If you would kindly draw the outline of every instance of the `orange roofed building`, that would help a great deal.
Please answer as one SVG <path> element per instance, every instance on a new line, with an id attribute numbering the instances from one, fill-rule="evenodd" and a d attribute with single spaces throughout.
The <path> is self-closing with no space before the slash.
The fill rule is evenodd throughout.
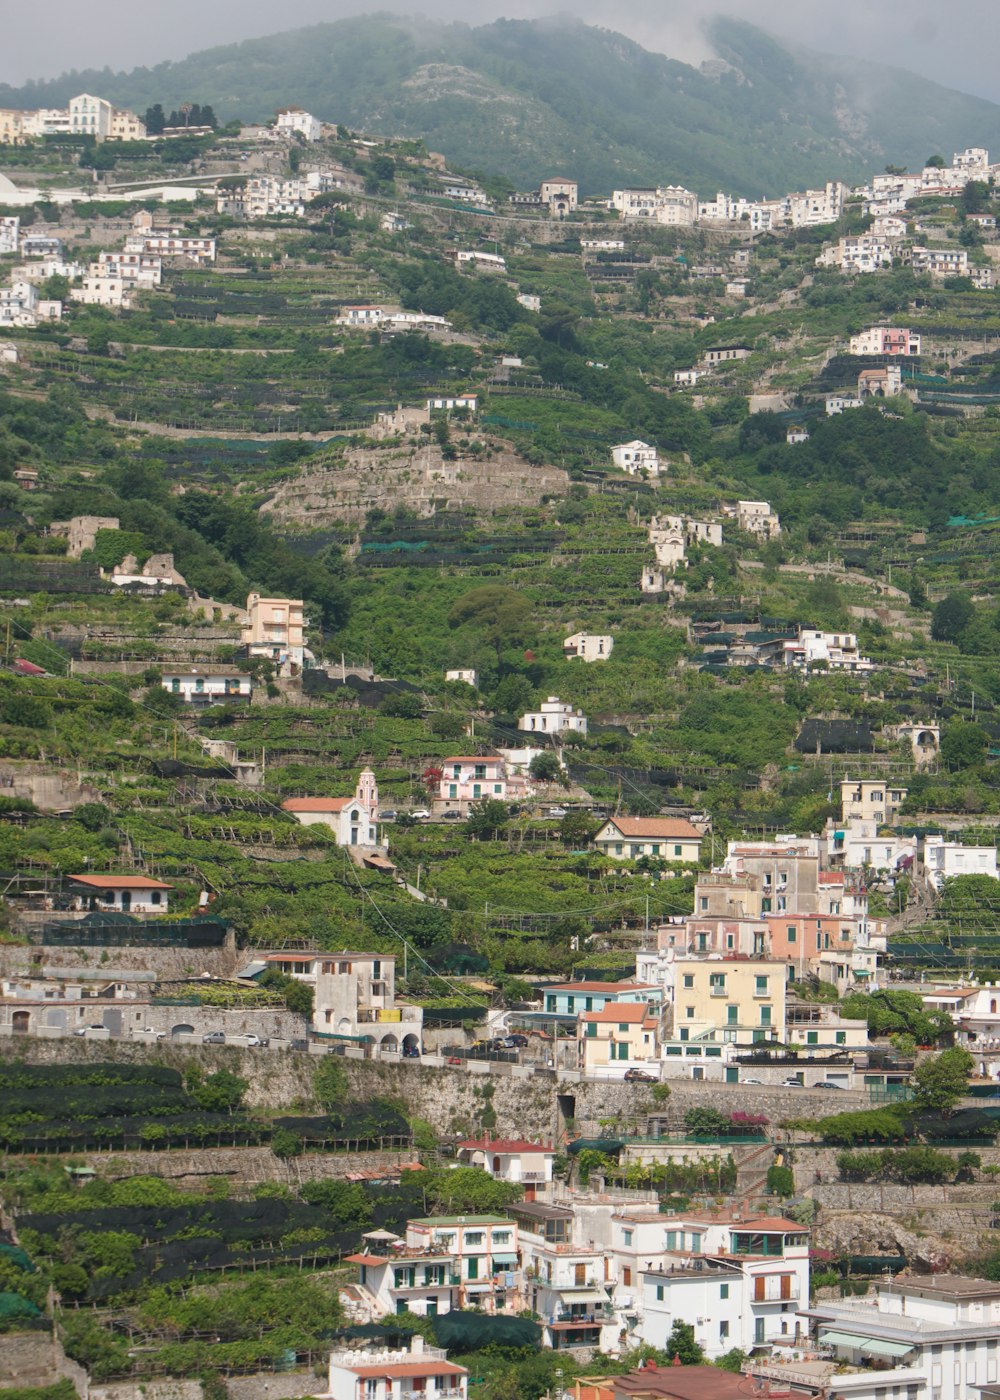
<path id="1" fill-rule="evenodd" d="M 637 818 L 616 816 L 607 820 L 594 837 L 594 844 L 601 853 L 615 859 L 636 859 L 646 856 L 670 862 L 697 864 L 700 860 L 702 833 L 687 820 L 675 818 Z"/>

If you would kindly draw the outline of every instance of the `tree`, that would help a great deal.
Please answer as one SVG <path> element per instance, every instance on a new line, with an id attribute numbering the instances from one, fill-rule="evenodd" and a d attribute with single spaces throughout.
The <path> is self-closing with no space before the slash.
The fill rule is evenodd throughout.
<path id="1" fill-rule="evenodd" d="M 970 721 L 958 720 L 947 725 L 944 730 L 941 741 L 941 757 L 945 767 L 951 771 L 963 770 L 974 766 L 982 760 L 988 743 L 987 735 L 978 725 Z"/>
<path id="2" fill-rule="evenodd" d="M 952 1047 L 918 1065 L 912 1076 L 914 1105 L 920 1110 L 949 1114 L 968 1091 L 968 1080 L 974 1066 L 973 1056 L 961 1047 Z"/>
<path id="3" fill-rule="evenodd" d="M 563 776 L 562 768 L 555 753 L 549 750 L 545 750 L 534 755 L 529 764 L 529 773 L 532 778 L 539 781 L 548 782 L 559 781 Z"/>
<path id="4" fill-rule="evenodd" d="M 280 1159 L 286 1159 L 301 1155 L 303 1151 L 302 1138 L 287 1128 L 279 1128 L 274 1131 L 271 1140 L 271 1152 Z"/>
<path id="5" fill-rule="evenodd" d="M 497 839 L 509 822 L 509 812 L 506 804 L 498 799 L 485 798 L 480 801 L 471 804 L 465 826 L 466 832 L 480 840 Z"/>
<path id="6" fill-rule="evenodd" d="M 704 1365 L 705 1358 L 704 1351 L 695 1339 L 694 1326 L 677 1319 L 667 1340 L 664 1350 L 671 1359 L 677 1357 L 682 1365 Z"/>
<path id="7" fill-rule="evenodd" d="M 748 1359 L 746 1353 L 739 1348 L 732 1348 L 716 1360 L 714 1364 L 720 1369 L 736 1374 L 740 1374 L 744 1363 Z"/>
<path id="8" fill-rule="evenodd" d="M 932 154 L 927 159 L 924 166 L 928 168 L 942 169 L 946 167 L 946 161 L 942 154 Z"/>
<path id="9" fill-rule="evenodd" d="M 456 601 L 448 615 L 449 626 L 457 627 L 472 623 L 480 632 L 484 641 L 494 649 L 499 664 L 505 647 L 523 644 L 527 637 L 531 611 L 530 601 L 520 592 L 498 585 L 485 585 L 472 590 Z"/>
<path id="10" fill-rule="evenodd" d="M 694 1136 L 723 1136 L 731 1131 L 731 1121 L 729 1115 L 709 1106 L 698 1106 L 687 1110 L 684 1115 L 685 1131 Z"/>
<path id="11" fill-rule="evenodd" d="M 147 108 L 143 121 L 149 136 L 161 135 L 166 124 L 166 117 L 161 103 L 157 103 Z"/>
<path id="12" fill-rule="evenodd" d="M 497 1180 L 479 1167 L 460 1167 L 427 1174 L 426 1181 L 422 1176 L 419 1181 L 424 1184 L 428 1199 L 433 1201 L 436 1210 L 446 1214 L 489 1214 L 501 1211 L 521 1198 L 524 1189 L 515 1184 Z"/>
<path id="13" fill-rule="evenodd" d="M 571 811 L 561 819 L 559 828 L 561 840 L 572 849 L 579 849 L 589 843 L 595 833 L 596 829 L 593 819 L 585 811 Z"/>
<path id="14" fill-rule="evenodd" d="M 958 643 L 962 633 L 973 618 L 975 610 L 969 596 L 963 592 L 955 592 L 947 595 L 935 607 L 932 614 L 931 633 L 933 640 Z"/>
<path id="15" fill-rule="evenodd" d="M 497 713 L 506 715 L 517 714 L 528 709 L 533 702 L 535 690 L 526 676 L 513 672 L 501 677 L 492 695 L 492 706 Z"/>
<path id="16" fill-rule="evenodd" d="M 326 1056 L 317 1067 L 313 1075 L 313 1094 L 318 1103 L 328 1112 L 340 1106 L 347 1096 L 348 1088 L 346 1073 L 340 1061 L 335 1056 Z"/>
<path id="17" fill-rule="evenodd" d="M 233 1114 L 241 1107 L 248 1085 L 247 1081 L 227 1070 L 220 1070 L 203 1078 L 199 1070 L 189 1071 L 187 1079 L 188 1091 L 199 1107 L 206 1112 L 225 1113 Z"/>

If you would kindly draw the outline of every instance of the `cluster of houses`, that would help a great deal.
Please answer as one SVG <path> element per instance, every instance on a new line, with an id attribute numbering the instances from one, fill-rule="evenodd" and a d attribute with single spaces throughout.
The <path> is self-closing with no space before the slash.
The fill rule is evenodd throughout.
<path id="1" fill-rule="evenodd" d="M 145 124 L 132 112 L 114 107 L 107 99 L 84 93 L 71 98 L 65 108 L 25 110 L 0 108 L 0 145 L 19 145 L 48 136 L 90 136 L 99 141 L 135 141 L 147 139 Z"/>
<path id="2" fill-rule="evenodd" d="M 766 232 L 783 228 L 805 227 L 835 222 L 842 216 L 848 189 L 839 181 L 830 181 L 821 189 L 791 193 L 773 200 L 753 201 L 719 192 L 713 200 L 700 200 L 697 194 L 683 187 L 671 185 L 652 188 L 623 188 L 614 191 L 607 207 L 625 221 L 645 221 L 674 227 L 716 226 L 721 223 L 745 225 L 753 232 Z"/>
<path id="3" fill-rule="evenodd" d="M 131 232 L 126 236 L 122 250 L 103 250 L 88 266 L 68 257 L 61 239 L 51 234 L 19 233 L 19 216 L 0 217 L 0 254 L 19 254 L 24 261 L 11 269 L 9 286 L 0 288 L 0 325 L 28 329 L 44 321 L 61 320 L 64 308 L 62 300 L 43 297 L 42 288 L 52 277 L 66 278 L 70 301 L 122 310 L 131 308 L 136 293 L 161 285 L 163 258 L 180 259 L 203 267 L 216 261 L 216 239 L 187 234 L 176 228 L 157 227 L 150 212 L 143 210 L 134 215 Z"/>
<path id="4" fill-rule="evenodd" d="M 410 1220 L 404 1237 L 380 1230 L 365 1234 L 363 1250 L 350 1258 L 359 1279 L 341 1290 L 350 1317 L 386 1319 L 404 1311 L 430 1317 L 472 1305 L 485 1313 L 514 1315 L 527 1305 L 540 1316 L 545 1346 L 579 1355 L 623 1353 L 643 1344 L 667 1351 L 674 1322 L 689 1324 L 708 1364 L 659 1366 L 651 1359 L 631 1373 L 584 1374 L 559 1393 L 575 1400 L 744 1400 L 748 1394 L 794 1400 L 879 1400 L 938 1396 L 945 1400 L 993 1400 L 997 1392 L 997 1327 L 1000 1322 L 1000 1283 L 954 1274 L 885 1276 L 864 1298 L 810 1304 L 809 1230 L 785 1216 L 738 1209 L 663 1213 L 578 1190 L 554 1201 L 526 1201 L 503 1214 Z M 327 1390 L 317 1400 L 418 1400 L 468 1400 L 469 1372 L 415 1334 L 407 1348 L 368 1342 L 337 1346 L 329 1356 Z M 733 1351 L 749 1357 L 735 1373 L 710 1364 Z"/>

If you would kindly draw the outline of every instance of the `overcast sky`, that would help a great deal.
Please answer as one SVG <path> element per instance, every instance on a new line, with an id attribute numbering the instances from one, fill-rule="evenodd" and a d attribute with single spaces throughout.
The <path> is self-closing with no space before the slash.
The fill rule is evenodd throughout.
<path id="1" fill-rule="evenodd" d="M 691 62 L 709 56 L 699 32 L 699 19 L 714 9 L 756 21 L 780 37 L 828 52 L 854 54 L 905 67 L 950 86 L 1000 101 L 996 56 L 1000 36 L 999 0 L 958 0 L 954 7 L 937 0 L 783 0 L 673 0 L 482 0 L 474 7 L 465 0 L 393 0 L 367 6 L 360 0 L 286 0 L 278 7 L 270 0 L 173 0 L 165 6 L 124 6 L 101 12 L 79 0 L 48 0 L 36 6 L 17 0 L 0 0 L 0 81 L 20 84 L 31 78 L 54 77 L 69 69 L 148 66 L 214 45 L 374 9 L 484 22 L 501 16 L 530 17 L 568 9 L 585 20 L 623 31 L 651 48 Z"/>

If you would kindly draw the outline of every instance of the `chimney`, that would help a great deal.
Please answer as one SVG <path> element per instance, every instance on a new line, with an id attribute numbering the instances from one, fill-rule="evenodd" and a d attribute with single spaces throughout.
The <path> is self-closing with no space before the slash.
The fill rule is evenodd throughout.
<path id="1" fill-rule="evenodd" d="M 423 1354 L 425 1345 L 423 1336 L 418 1333 L 414 1333 L 411 1339 L 411 1345 L 410 1350 L 412 1355 L 419 1356 Z"/>

